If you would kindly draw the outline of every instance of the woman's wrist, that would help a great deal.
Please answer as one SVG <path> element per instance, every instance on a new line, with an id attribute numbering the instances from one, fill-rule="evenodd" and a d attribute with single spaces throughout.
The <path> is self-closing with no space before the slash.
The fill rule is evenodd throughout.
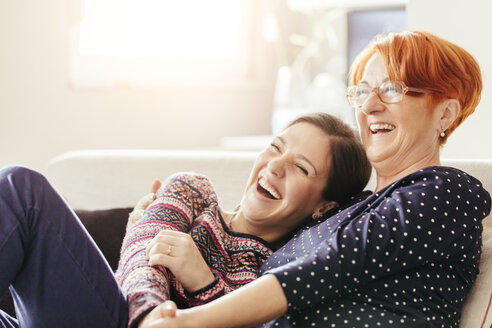
<path id="1" fill-rule="evenodd" d="M 203 305 L 180 311 L 180 315 L 184 315 L 183 319 L 183 327 L 190 327 L 223 328 L 256 326 L 274 319 L 283 315 L 287 309 L 287 301 L 282 288 L 276 277 L 272 274 L 268 274 L 232 292 L 209 303 Z"/>
<path id="2" fill-rule="evenodd" d="M 184 289 L 184 292 L 187 297 L 195 298 L 200 297 L 200 295 L 204 293 L 208 293 L 211 289 L 215 287 L 219 281 L 219 277 L 213 273 L 211 273 L 212 277 L 212 279 L 207 279 L 207 280 L 203 282 L 205 285 L 202 284 L 201 287 L 191 291 Z"/>
<path id="3" fill-rule="evenodd" d="M 212 327 L 208 323 L 210 319 L 207 320 L 206 311 L 203 311 L 202 306 L 197 306 L 195 307 L 181 310 L 177 310 L 175 318 L 177 323 L 180 328 L 185 328 L 204 327 L 202 328 Z"/>
<path id="4" fill-rule="evenodd" d="M 187 288 L 184 286 L 187 293 L 191 295 L 196 295 L 201 293 L 211 288 L 217 283 L 218 279 L 212 272 L 208 267 L 207 268 L 200 279 L 196 279 L 196 283 L 192 285 Z"/>

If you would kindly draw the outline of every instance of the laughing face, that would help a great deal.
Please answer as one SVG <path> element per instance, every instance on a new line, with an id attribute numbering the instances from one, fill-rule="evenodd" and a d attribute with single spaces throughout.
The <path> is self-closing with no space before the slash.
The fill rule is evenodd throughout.
<path id="1" fill-rule="evenodd" d="M 322 199 L 322 192 L 327 182 L 330 162 L 330 137 L 319 128 L 311 124 L 302 122 L 295 124 L 273 139 L 270 145 L 258 157 L 254 165 L 242 200 L 238 219 L 235 225 L 240 230 L 259 236 L 268 241 L 272 242 L 285 235 L 315 213 L 321 213 L 333 206 L 333 202 L 329 202 Z"/>
<path id="2" fill-rule="evenodd" d="M 415 166 L 426 166 L 426 164 L 438 164 L 439 152 L 439 144 L 438 140 L 440 129 L 439 111 L 433 110 L 428 106 L 426 96 L 415 96 L 405 95 L 400 103 L 392 104 L 383 103 L 375 92 L 372 92 L 362 106 L 357 109 L 357 118 L 361 135 L 369 160 L 378 172 L 378 177 L 390 176 L 394 177 Z M 368 62 L 361 80 L 358 84 L 364 84 L 373 88 L 378 86 L 382 83 L 389 80 L 387 70 L 381 56 L 376 53 Z"/>

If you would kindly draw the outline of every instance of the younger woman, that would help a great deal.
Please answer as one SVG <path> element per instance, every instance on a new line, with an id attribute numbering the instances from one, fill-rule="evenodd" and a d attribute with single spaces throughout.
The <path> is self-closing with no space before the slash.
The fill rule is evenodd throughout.
<path id="1" fill-rule="evenodd" d="M 221 208 L 212 183 L 204 176 L 188 173 L 177 174 L 169 178 L 157 193 L 157 198 L 148 208 L 143 218 L 130 228 L 123 243 L 121 258 L 117 275 L 121 285 L 128 296 L 130 316 L 130 325 L 134 326 L 146 314 L 156 306 L 171 298 L 182 307 L 190 307 L 206 303 L 256 279 L 261 264 L 303 224 L 337 207 L 362 190 L 370 177 L 370 166 L 361 145 L 352 130 L 337 118 L 323 113 L 304 115 L 292 122 L 258 157 L 254 165 L 238 210 L 229 214 Z"/>

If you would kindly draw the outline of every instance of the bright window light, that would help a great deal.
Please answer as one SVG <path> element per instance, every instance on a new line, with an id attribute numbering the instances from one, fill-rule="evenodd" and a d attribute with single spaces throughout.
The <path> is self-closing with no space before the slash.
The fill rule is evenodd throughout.
<path id="1" fill-rule="evenodd" d="M 74 27 L 71 38 L 70 83 L 75 86 L 103 86 L 182 85 L 197 84 L 202 85 L 240 83 L 248 83 L 253 75 L 255 50 L 254 43 L 257 39 L 254 27 L 256 16 L 254 11 L 258 0 L 88 0 L 84 0 L 84 9 L 79 12 L 82 17 Z"/>
<path id="2" fill-rule="evenodd" d="M 209 58 L 213 59 L 230 58 L 236 56 L 240 50 L 241 22 L 241 0 L 91 0 L 85 0 L 85 14 L 79 30 L 79 54 L 87 56 L 115 56 L 171 58 L 190 59 L 197 58 L 204 59 Z"/>

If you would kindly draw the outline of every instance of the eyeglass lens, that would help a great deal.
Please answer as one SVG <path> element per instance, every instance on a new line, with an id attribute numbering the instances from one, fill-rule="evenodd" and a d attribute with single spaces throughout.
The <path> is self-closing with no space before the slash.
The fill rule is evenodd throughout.
<path id="1" fill-rule="evenodd" d="M 353 87 L 349 89 L 348 96 L 349 103 L 353 106 L 361 106 L 366 100 L 373 91 L 377 93 L 381 101 L 388 103 L 395 103 L 401 101 L 402 98 L 405 92 L 405 86 L 401 82 L 397 81 L 389 81 L 381 84 L 378 88 L 374 89 L 369 86 L 363 85 L 358 85 Z"/>

